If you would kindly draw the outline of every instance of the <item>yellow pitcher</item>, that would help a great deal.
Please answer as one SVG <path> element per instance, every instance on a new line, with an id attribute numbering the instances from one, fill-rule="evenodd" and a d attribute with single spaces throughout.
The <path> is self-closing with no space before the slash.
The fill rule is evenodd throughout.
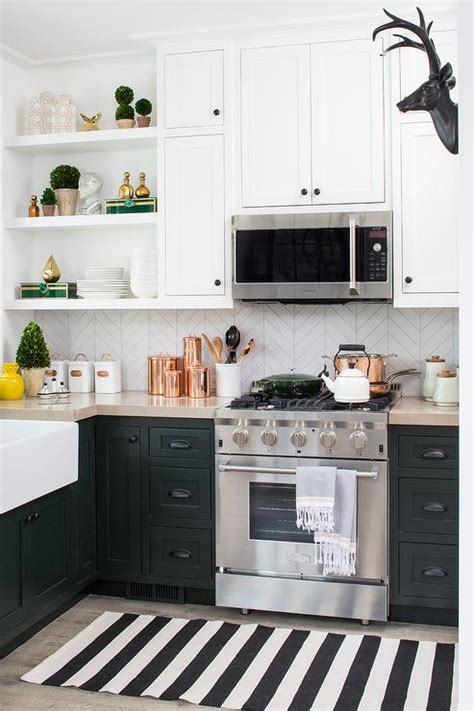
<path id="1" fill-rule="evenodd" d="M 15 363 L 3 363 L 3 374 L 0 374 L 0 400 L 18 400 L 22 398 L 24 393 L 24 383 L 22 378 L 18 371 L 18 365 Z"/>

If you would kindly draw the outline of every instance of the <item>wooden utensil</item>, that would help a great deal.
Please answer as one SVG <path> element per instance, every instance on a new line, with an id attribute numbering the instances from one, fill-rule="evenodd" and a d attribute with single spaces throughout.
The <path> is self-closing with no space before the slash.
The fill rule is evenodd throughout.
<path id="1" fill-rule="evenodd" d="M 206 344 L 208 350 L 215 363 L 220 363 L 220 354 L 218 355 L 212 343 L 206 334 L 201 334 Z"/>
<path id="2" fill-rule="evenodd" d="M 255 343 L 255 339 L 251 338 L 237 359 L 237 364 L 240 364 L 243 360 L 251 351 L 254 347 Z"/>
<path id="3" fill-rule="evenodd" d="M 217 336 L 212 339 L 212 347 L 213 347 L 217 357 L 217 361 L 215 362 L 222 363 L 222 358 L 223 342 L 221 338 Z"/>

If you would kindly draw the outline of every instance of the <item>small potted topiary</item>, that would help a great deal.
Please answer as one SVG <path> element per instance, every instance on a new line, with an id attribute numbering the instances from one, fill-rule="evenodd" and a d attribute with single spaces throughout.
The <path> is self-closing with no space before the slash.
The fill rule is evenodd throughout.
<path id="1" fill-rule="evenodd" d="M 23 378 L 25 386 L 25 393 L 27 397 L 36 397 L 41 389 L 43 384 L 45 371 L 50 365 L 50 357 L 43 333 L 38 323 L 31 321 L 27 325 L 23 331 L 18 347 L 16 355 L 16 361 L 21 370 L 21 374 Z"/>
<path id="2" fill-rule="evenodd" d="M 43 191 L 43 193 L 40 201 L 42 206 L 43 214 L 45 216 L 54 216 L 57 202 L 55 193 L 53 189 L 47 186 Z"/>
<path id="3" fill-rule="evenodd" d="M 150 126 L 151 120 L 152 104 L 149 100 L 145 98 L 141 98 L 136 102 L 135 106 L 135 110 L 138 115 L 137 122 L 139 127 L 146 127 Z"/>
<path id="4" fill-rule="evenodd" d="M 78 192 L 80 172 L 77 168 L 69 165 L 59 165 L 50 173 L 50 184 L 55 193 L 58 207 L 58 214 L 61 216 L 75 215 L 78 197 Z"/>
<path id="5" fill-rule="evenodd" d="M 132 128 L 135 124 L 135 112 L 133 107 L 131 104 L 134 98 L 134 92 L 130 87 L 122 85 L 115 90 L 115 98 L 118 104 L 115 115 L 117 126 L 120 128 Z"/>

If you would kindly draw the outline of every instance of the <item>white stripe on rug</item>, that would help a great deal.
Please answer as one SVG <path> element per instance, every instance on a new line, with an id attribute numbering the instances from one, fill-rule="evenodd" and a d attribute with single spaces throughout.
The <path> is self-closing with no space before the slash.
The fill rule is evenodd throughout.
<path id="1" fill-rule="evenodd" d="M 382 703 L 385 695 L 387 684 L 399 646 L 400 639 L 382 638 L 381 642 L 365 687 L 365 689 L 358 707 L 362 711 L 366 711 L 374 709 L 380 709 Z"/>
<path id="2" fill-rule="evenodd" d="M 306 639 L 286 673 L 272 698 L 268 704 L 267 711 L 281 711 L 288 708 L 299 688 L 309 668 L 321 645 L 327 637 L 327 633 L 323 632 L 312 631 Z"/>
<path id="3" fill-rule="evenodd" d="M 206 696 L 249 638 L 250 638 L 257 628 L 257 624 L 250 624 L 241 626 L 196 681 L 180 698 L 195 704 L 200 704 L 202 700 Z"/>
<path id="4" fill-rule="evenodd" d="M 316 697 L 311 708 L 317 710 L 329 710 L 333 709 L 338 699 L 346 680 L 347 676 L 363 638 L 361 636 L 349 635 L 344 639 L 335 656 Z"/>
<path id="5" fill-rule="evenodd" d="M 413 666 L 407 693 L 405 705 L 406 711 L 417 711 L 420 709 L 426 709 L 431 685 L 431 672 L 433 668 L 433 664 L 436 651 L 436 645 L 432 642 L 420 641 L 418 647 L 417 652 Z"/>
<path id="6" fill-rule="evenodd" d="M 250 696 L 260 681 L 283 644 L 292 631 L 291 629 L 280 628 L 276 628 L 260 650 L 237 684 L 222 704 L 222 708 L 241 709 L 244 703 Z"/>
<path id="7" fill-rule="evenodd" d="M 99 690 L 101 692 L 109 692 L 118 694 L 121 690 L 127 686 L 157 654 L 176 634 L 190 620 L 177 618 L 173 618 L 141 649 L 139 653 L 132 658 L 110 681 Z"/>
<path id="8" fill-rule="evenodd" d="M 123 613 L 106 611 L 102 614 L 74 637 L 67 642 L 58 650 L 44 661 L 33 669 L 22 676 L 21 680 L 37 684 L 41 684 L 47 679 L 61 669 L 73 658 L 84 649 L 115 622 L 122 617 Z"/>
<path id="9" fill-rule="evenodd" d="M 191 639 L 180 652 L 166 668 L 153 682 L 149 687 L 142 692 L 141 696 L 152 696 L 158 698 L 178 677 L 193 660 L 211 638 L 219 629 L 222 625 L 224 621 L 211 621 L 206 623 Z"/>

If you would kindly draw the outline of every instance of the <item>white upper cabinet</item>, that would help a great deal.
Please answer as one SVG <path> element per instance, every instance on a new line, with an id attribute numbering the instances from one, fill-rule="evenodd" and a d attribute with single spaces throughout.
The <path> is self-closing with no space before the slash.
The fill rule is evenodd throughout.
<path id="1" fill-rule="evenodd" d="M 385 197 L 384 184 L 384 117 L 383 94 L 383 68 L 380 43 L 375 43 L 371 40 L 355 40 L 343 42 L 320 43 L 311 45 L 312 151 L 313 156 L 312 171 L 313 204 L 334 204 L 383 202 Z"/>
<path id="2" fill-rule="evenodd" d="M 224 135 L 203 135 L 187 137 L 173 137 L 165 139 L 165 161 L 166 167 L 165 190 L 165 240 L 166 294 L 171 296 L 220 295 L 225 294 L 225 204 L 224 181 Z"/>
<path id="3" fill-rule="evenodd" d="M 407 123 L 401 126 L 401 268 L 396 278 L 402 280 L 402 294 L 449 294 L 458 292 L 458 210 L 457 199 L 459 186 L 457 157 L 448 152 L 441 142 L 431 122 Z M 404 305 L 433 305 L 420 299 L 418 303 L 408 302 Z M 454 305 L 450 302 L 441 303 L 435 305 Z"/>
<path id="4" fill-rule="evenodd" d="M 311 145 L 310 104 L 310 45 L 294 45 L 241 50 L 242 170 L 242 203 L 244 207 L 299 205 L 311 205 Z"/>
<path id="5" fill-rule="evenodd" d="M 218 126 L 222 125 L 224 121 L 223 112 L 224 88 L 224 59 L 222 50 L 215 50 L 166 55 L 164 64 L 165 78 L 165 128 L 176 128 Z"/>

